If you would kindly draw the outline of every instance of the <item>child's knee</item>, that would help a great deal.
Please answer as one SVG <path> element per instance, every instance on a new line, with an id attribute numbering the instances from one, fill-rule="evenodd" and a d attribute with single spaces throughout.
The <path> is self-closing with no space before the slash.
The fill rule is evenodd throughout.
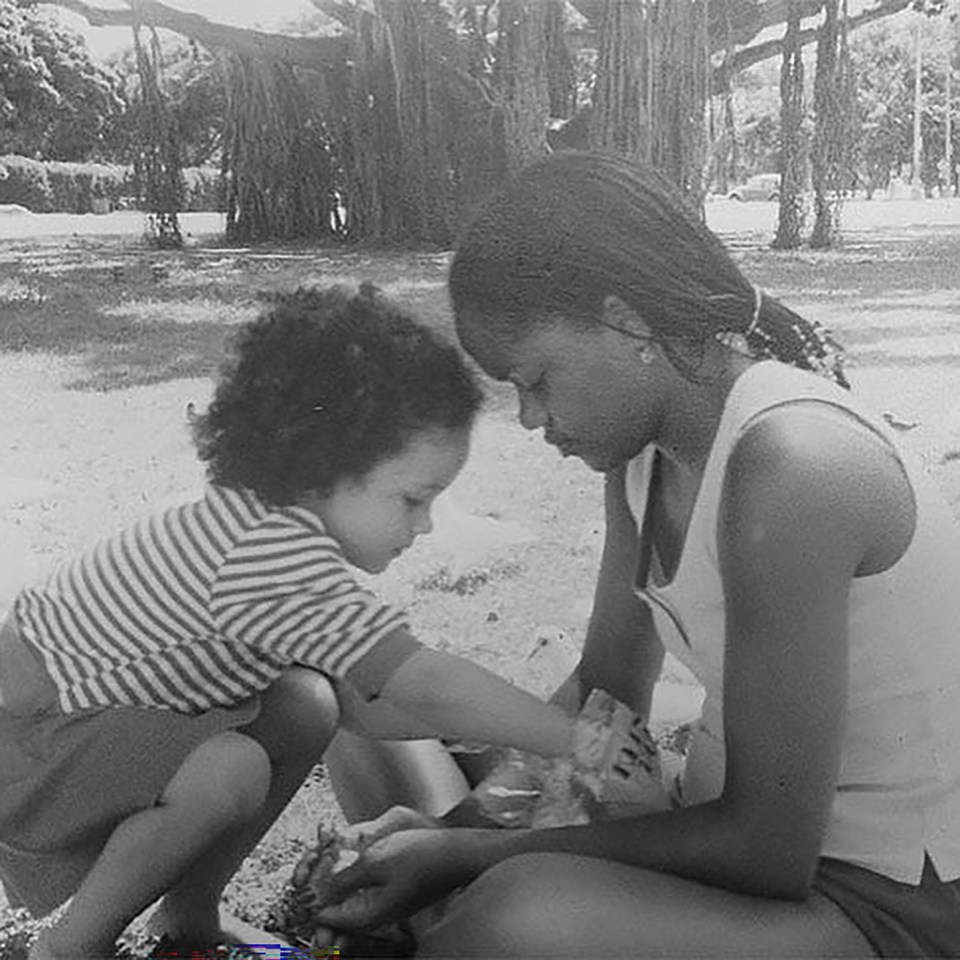
<path id="1" fill-rule="evenodd" d="M 311 758 L 319 760 L 337 730 L 340 714 L 336 696 L 330 681 L 320 671 L 297 666 L 286 669 L 268 689 L 261 694 L 261 714 L 245 731 L 263 745 L 272 759 Z"/>
<path id="2" fill-rule="evenodd" d="M 216 823 L 226 826 L 248 822 L 259 813 L 268 795 L 271 781 L 271 764 L 265 749 L 252 738 L 240 733 L 229 731 L 214 736 L 198 746 L 183 763 L 168 785 L 161 798 L 161 804 L 189 805 L 197 816 L 207 815 Z"/>

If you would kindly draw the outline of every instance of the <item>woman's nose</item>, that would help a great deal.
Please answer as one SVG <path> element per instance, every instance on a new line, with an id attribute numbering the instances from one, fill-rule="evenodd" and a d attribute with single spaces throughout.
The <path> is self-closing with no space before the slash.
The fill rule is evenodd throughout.
<path id="1" fill-rule="evenodd" d="M 526 430 L 536 430 L 545 426 L 548 418 L 546 409 L 543 403 L 538 400 L 527 391 L 518 390 L 519 408 L 519 421 Z"/>

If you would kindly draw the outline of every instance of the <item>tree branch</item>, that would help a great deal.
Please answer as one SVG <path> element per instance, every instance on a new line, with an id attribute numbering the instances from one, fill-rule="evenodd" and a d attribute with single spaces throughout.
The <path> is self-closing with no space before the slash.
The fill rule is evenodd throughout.
<path id="1" fill-rule="evenodd" d="M 775 38 L 768 41 L 738 50 L 726 58 L 715 68 L 712 81 L 714 94 L 724 92 L 730 79 L 737 73 L 763 61 L 782 54 L 783 46 L 783 38 Z M 911 0 L 884 0 L 878 6 L 864 11 L 850 18 L 847 23 L 847 29 L 852 30 L 882 18 L 902 11 L 910 5 Z M 798 41 L 801 46 L 816 41 L 818 34 L 818 28 L 814 27 L 800 31 Z"/>
<path id="2" fill-rule="evenodd" d="M 357 9 L 338 0 L 310 0 L 311 4 L 324 15 L 351 30 L 356 29 L 357 19 Z"/>
<path id="3" fill-rule="evenodd" d="M 764 30 L 787 20 L 787 0 L 708 0 L 710 21 L 712 26 L 710 42 L 712 52 L 720 52 L 728 46 L 743 46 Z M 572 5 L 596 30 L 599 26 L 606 0 L 570 0 Z M 801 0 L 801 17 L 813 16 L 822 8 L 823 0 Z M 729 23 L 729 37 L 726 31 Z"/>
<path id="4" fill-rule="evenodd" d="M 345 38 L 336 36 L 308 37 L 291 37 L 211 22 L 198 14 L 176 10 L 156 0 L 137 0 L 139 21 L 145 25 L 169 30 L 196 41 L 211 50 L 227 50 L 261 59 L 283 61 L 291 65 L 316 70 L 343 68 L 348 57 Z M 80 15 L 92 26 L 133 26 L 136 20 L 133 9 L 107 9 L 95 7 L 83 0 L 17 0 L 17 5 L 24 8 L 47 4 L 62 7 Z"/>

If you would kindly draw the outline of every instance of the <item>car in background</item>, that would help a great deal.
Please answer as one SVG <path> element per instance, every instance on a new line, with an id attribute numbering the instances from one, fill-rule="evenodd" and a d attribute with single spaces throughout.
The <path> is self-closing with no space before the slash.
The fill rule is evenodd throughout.
<path id="1" fill-rule="evenodd" d="M 774 201 L 779 199 L 781 174 L 775 173 L 763 173 L 752 176 L 744 183 L 730 190 L 726 198 L 740 201 Z"/>

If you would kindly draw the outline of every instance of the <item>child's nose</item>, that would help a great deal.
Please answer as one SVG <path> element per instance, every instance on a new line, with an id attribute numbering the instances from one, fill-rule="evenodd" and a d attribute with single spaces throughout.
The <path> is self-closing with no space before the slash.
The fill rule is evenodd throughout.
<path id="1" fill-rule="evenodd" d="M 545 405 L 526 391 L 518 391 L 519 405 L 519 421 L 526 430 L 536 430 L 545 426 L 548 420 Z"/>

